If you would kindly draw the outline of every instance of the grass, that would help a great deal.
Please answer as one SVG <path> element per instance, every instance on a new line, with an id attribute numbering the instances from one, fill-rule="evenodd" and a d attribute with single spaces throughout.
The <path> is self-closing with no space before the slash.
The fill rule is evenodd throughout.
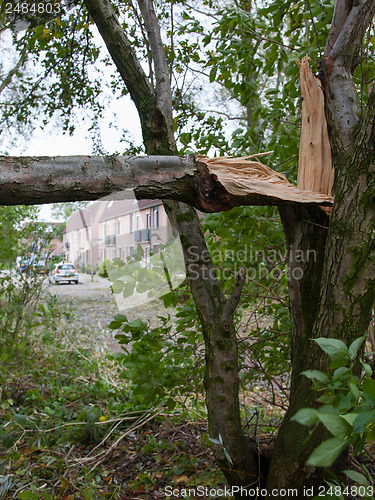
<path id="1" fill-rule="evenodd" d="M 223 478 L 214 465 L 207 438 L 205 421 L 180 407 L 170 414 L 162 407 L 136 412 L 125 383 L 119 380 L 114 366 L 89 340 L 92 332 L 76 325 L 68 308 L 61 309 L 51 297 L 34 311 L 34 323 L 15 338 L 2 343 L 0 374 L 0 499 L 117 499 L 122 500 L 139 498 L 152 499 L 165 498 L 164 490 L 166 486 L 193 486 L 212 487 L 223 483 Z"/>

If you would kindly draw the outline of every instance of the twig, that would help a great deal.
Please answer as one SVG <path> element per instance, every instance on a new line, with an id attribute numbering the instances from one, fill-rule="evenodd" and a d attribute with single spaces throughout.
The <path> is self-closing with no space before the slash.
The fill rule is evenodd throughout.
<path id="1" fill-rule="evenodd" d="M 364 446 L 364 450 L 365 452 L 374 463 L 375 463 L 375 456 L 370 450 L 367 446 Z"/>
<path id="2" fill-rule="evenodd" d="M 153 419 L 157 416 L 162 413 L 163 410 L 160 410 L 156 412 L 151 412 L 142 419 L 140 419 L 132 425 L 106 450 L 104 450 L 96 455 L 92 457 L 88 456 L 82 459 L 76 459 L 76 461 L 82 464 L 93 462 L 97 460 L 89 472 L 90 473 L 101 463 L 102 463 L 109 454 L 111 454 L 121 441 L 131 433 L 138 429 L 142 427 L 148 422 Z"/>

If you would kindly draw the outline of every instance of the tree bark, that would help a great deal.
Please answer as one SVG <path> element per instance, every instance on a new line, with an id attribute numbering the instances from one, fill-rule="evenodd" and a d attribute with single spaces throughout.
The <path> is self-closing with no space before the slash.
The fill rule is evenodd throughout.
<path id="1" fill-rule="evenodd" d="M 305 370 L 321 366 L 319 349 L 314 349 L 311 340 L 313 336 L 315 319 L 319 311 L 319 304 L 325 249 L 329 228 L 329 216 L 322 211 L 300 207 L 278 207 L 286 236 L 289 251 L 288 276 L 291 323 L 291 354 L 292 370 L 289 407 L 278 433 L 270 467 L 267 484 L 268 491 L 292 488 L 298 490 L 298 498 L 303 498 L 303 487 L 316 487 L 324 484 L 325 472 L 305 465 L 307 459 L 313 450 L 323 439 L 326 434 L 321 427 L 308 441 L 309 429 L 289 419 L 301 408 L 314 405 L 316 394 L 307 378 L 300 374 Z"/>
<path id="2" fill-rule="evenodd" d="M 181 204 L 179 213 L 169 210 L 169 201 L 165 205 L 169 213 L 172 224 L 179 232 L 185 259 L 186 273 L 201 322 L 205 345 L 205 377 L 204 381 L 208 414 L 209 436 L 216 440 L 222 439 L 222 445 L 214 444 L 212 447 L 216 461 L 230 484 L 244 487 L 261 482 L 257 453 L 253 453 L 249 443 L 245 437 L 241 423 L 238 393 L 239 384 L 238 371 L 238 357 L 236 332 L 233 320 L 233 314 L 239 301 L 244 278 L 240 275 L 230 298 L 225 298 L 217 278 L 216 272 L 209 255 L 202 231 L 192 230 L 190 207 Z M 225 452 L 230 456 L 232 463 L 228 459 Z"/>

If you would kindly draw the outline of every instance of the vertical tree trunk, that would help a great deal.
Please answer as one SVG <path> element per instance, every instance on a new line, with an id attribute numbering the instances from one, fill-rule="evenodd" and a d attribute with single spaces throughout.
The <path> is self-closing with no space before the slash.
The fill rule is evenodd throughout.
<path id="1" fill-rule="evenodd" d="M 253 455 L 242 429 L 238 396 L 238 361 L 236 336 L 233 321 L 233 314 L 239 301 L 243 278 L 240 277 L 231 297 L 226 301 L 219 283 L 201 229 L 199 220 L 195 210 L 186 204 L 170 200 L 163 203 L 173 228 L 180 236 L 189 283 L 201 322 L 205 340 L 206 356 L 205 384 L 210 436 L 214 439 L 222 439 L 223 445 L 213 447 L 216 460 L 231 484 L 246 486 L 259 481 L 259 471 L 257 459 Z M 142 126 L 143 138 L 147 154 L 177 155 L 172 126 L 172 102 L 167 63 L 157 18 L 153 6 L 152 0 L 137 0 L 139 5 L 148 35 L 154 63 L 155 77 L 155 89 L 151 88 L 122 29 L 108 0 L 85 0 L 86 5 L 97 25 L 111 55 L 118 68 L 137 107 Z"/>
<path id="2" fill-rule="evenodd" d="M 205 345 L 205 377 L 204 381 L 208 414 L 209 435 L 213 440 L 222 440 L 223 445 L 214 444 L 213 449 L 216 460 L 230 484 L 242 486 L 257 485 L 261 481 L 258 461 L 244 435 L 241 422 L 238 392 L 239 385 L 237 340 L 233 317 L 241 293 L 244 277 L 240 273 L 230 298 L 225 298 L 217 278 L 215 269 L 210 259 L 202 231 L 191 225 L 191 208 L 180 203 L 180 212 L 170 210 L 170 201 L 164 205 L 168 211 L 172 225 L 178 229 L 184 253 L 187 276 L 201 322 Z"/>
<path id="3" fill-rule="evenodd" d="M 300 407 L 314 406 L 315 395 L 307 378 L 300 375 L 301 369 L 327 369 L 327 360 L 315 343 L 308 342 L 308 338 L 333 337 L 345 341 L 348 345 L 367 329 L 375 296 L 375 246 L 374 241 L 375 219 L 374 150 L 375 92 L 371 94 L 364 120 L 360 122 L 353 76 L 363 36 L 375 13 L 375 4 L 373 0 L 357 2 L 346 0 L 337 0 L 331 29 L 322 63 L 321 75 L 326 93 L 327 114 L 333 161 L 336 172 L 336 186 L 335 201 L 328 234 L 322 234 L 324 224 L 317 220 L 313 221 L 316 241 L 310 242 L 319 251 L 315 269 L 307 269 L 300 287 L 291 280 L 289 285 L 290 291 L 292 323 L 294 332 L 292 346 L 293 369 L 290 407 L 280 429 L 268 479 L 269 488 L 290 488 L 299 487 L 301 493 L 303 486 L 323 484 L 324 472 L 320 469 L 305 466 L 306 459 L 327 433 L 320 427 L 309 438 L 309 429 L 289 420 Z M 332 469 L 337 472 L 344 470 L 347 452 L 341 455 Z M 287 234 L 291 232 L 284 212 L 283 221 Z M 304 247 L 296 239 L 295 243 L 299 249 Z M 299 325 L 294 319 L 297 314 L 300 319 Z M 298 308 L 298 297 L 299 292 L 301 299 Z M 300 357 L 300 362 L 295 362 L 296 357 Z M 311 280 L 311 293 L 308 285 Z"/>
<path id="4" fill-rule="evenodd" d="M 303 498 L 303 487 L 314 486 L 323 482 L 322 471 L 315 471 L 312 467 L 306 468 L 305 463 L 309 455 L 322 439 L 322 430 L 320 430 L 306 443 L 309 429 L 289 419 L 301 408 L 313 405 L 316 397 L 309 380 L 301 375 L 301 371 L 316 367 L 317 358 L 321 354 L 316 350 L 311 356 L 313 328 L 319 309 L 321 282 L 325 249 L 328 232 L 329 217 L 323 210 L 317 209 L 313 210 L 296 207 L 280 207 L 279 210 L 287 240 L 289 253 L 288 270 L 289 293 L 291 322 L 291 351 L 292 371 L 289 407 L 278 433 L 267 482 L 268 491 L 285 488 L 296 488 L 300 491 L 298 498 Z M 306 366 L 308 358 L 312 366 Z"/>

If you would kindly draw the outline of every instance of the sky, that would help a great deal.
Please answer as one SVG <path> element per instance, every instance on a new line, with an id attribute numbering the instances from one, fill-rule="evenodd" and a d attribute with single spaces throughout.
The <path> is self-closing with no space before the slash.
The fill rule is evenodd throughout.
<path id="1" fill-rule="evenodd" d="M 77 128 L 72 136 L 65 135 L 55 130 L 37 130 L 24 147 L 21 156 L 51 156 L 88 155 L 92 155 L 92 143 L 89 137 L 88 127 L 83 122 L 81 127 Z M 118 130 L 111 129 L 104 123 L 102 129 L 102 141 L 104 149 L 110 153 L 120 151 L 124 149 L 124 144 L 120 142 L 121 130 L 128 130 L 134 138 L 136 145 L 140 143 L 142 138 L 138 115 L 135 106 L 128 96 L 122 98 L 121 107 L 124 111 L 119 117 L 118 126 Z M 40 220 L 46 222 L 56 221 L 51 212 L 52 205 L 41 205 Z M 14 148 L 8 152 L 16 156 L 19 154 Z M 107 114 L 109 123 L 109 116 L 113 110 L 109 109 Z M 115 101 L 112 106 L 118 105 L 119 101 Z"/>
<path id="2" fill-rule="evenodd" d="M 83 119 L 81 125 L 76 128 L 73 136 L 65 135 L 51 124 L 42 130 L 37 128 L 31 137 L 26 139 L 17 147 L 6 149 L 9 154 L 15 156 L 42 156 L 75 155 L 92 155 L 92 146 L 88 124 Z M 142 141 L 142 134 L 137 111 L 129 96 L 124 96 L 117 100 L 113 98 L 108 108 L 101 127 L 101 137 L 103 148 L 108 154 L 121 153 L 127 146 L 120 140 L 124 131 L 129 132 L 129 139 L 133 139 L 134 145 L 140 145 Z M 216 100 L 211 86 L 200 93 L 202 102 L 201 109 L 213 107 L 209 103 Z M 50 206 L 44 205 L 41 209 L 40 219 L 48 222 L 55 220 L 52 216 Z M 107 84 L 111 79 L 111 73 L 113 69 L 103 65 L 102 69 L 104 73 L 103 79 L 107 79 Z M 102 51 L 101 57 L 108 53 L 97 32 L 98 42 Z M 6 48 L 8 41 L 1 35 L 0 44 L 2 49 Z M 118 129 L 108 127 L 113 120 L 113 114 L 117 115 L 116 125 Z M 197 75 L 192 76 L 194 83 Z M 187 80 L 192 77 L 188 76 Z"/>
<path id="3" fill-rule="evenodd" d="M 82 112 L 82 121 L 78 124 L 72 136 L 65 134 L 52 123 L 43 128 L 36 128 L 30 137 L 17 141 L 17 146 L 6 148 L 7 153 L 13 156 L 53 156 L 92 155 L 92 140 L 90 139 L 89 124 Z M 133 140 L 136 145 L 142 144 L 142 134 L 138 114 L 135 106 L 128 95 L 118 99 L 110 98 L 100 129 L 103 148 L 108 154 L 121 153 L 127 146 L 120 140 L 124 131 L 128 131 L 128 138 Z M 11 42 L 9 33 L 5 32 L 0 35 L 0 48 L 4 55 L 9 55 L 9 68 L 6 67 L 7 57 L 3 58 L 5 71 L 13 67 L 12 57 L 9 51 Z M 41 205 L 40 220 L 50 222 L 57 220 L 51 215 L 51 205 Z M 110 82 L 112 69 L 102 65 L 103 78 Z M 103 57 L 107 51 L 98 34 L 98 42 L 100 43 Z M 110 123 L 114 121 L 115 116 L 116 127 L 109 128 Z"/>

